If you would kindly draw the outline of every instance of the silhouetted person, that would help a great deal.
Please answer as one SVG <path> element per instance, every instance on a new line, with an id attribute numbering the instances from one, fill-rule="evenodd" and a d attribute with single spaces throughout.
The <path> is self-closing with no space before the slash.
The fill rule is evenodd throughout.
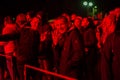
<path id="1" fill-rule="evenodd" d="M 55 56 L 58 57 L 58 70 L 60 74 L 64 75 L 78 79 L 82 79 L 83 75 L 83 71 L 84 57 L 84 52 L 83 39 L 79 33 L 79 32 L 76 28 L 72 27 L 70 28 L 68 27 L 69 23 L 68 25 L 68 21 L 65 17 L 61 16 L 63 17 L 59 17 L 56 21 L 55 24 L 59 31 L 61 35 L 59 38 L 58 43 L 56 46 L 56 47 L 59 46 L 61 47 L 60 52 L 58 55 L 57 53 L 55 54 L 59 56 Z"/>
<path id="2" fill-rule="evenodd" d="M 107 38 L 103 46 L 102 50 L 102 54 L 100 55 L 102 55 L 101 62 L 101 74 L 102 80 L 120 80 L 120 75 L 119 77 L 120 71 L 120 67 L 119 69 L 120 65 L 120 45 L 119 47 L 120 43 L 120 18 L 119 16 L 117 23 L 116 22 L 116 27 L 114 33 L 113 33 L 107 37 Z"/>
<path id="3" fill-rule="evenodd" d="M 39 47 L 40 37 L 39 33 L 33 25 L 30 29 L 29 25 L 27 28 L 26 23 L 26 18 L 24 14 L 19 14 L 17 17 L 16 21 L 19 27 L 20 27 L 19 32 L 11 34 L 1 35 L 0 41 L 1 40 L 7 41 L 12 40 L 16 40 L 16 62 L 19 76 L 18 79 L 20 80 L 24 80 L 24 65 L 27 64 L 35 66 L 38 66 L 38 59 L 39 49 L 38 49 Z M 30 76 L 32 76 L 35 80 L 35 76 L 36 74 L 32 71 L 28 69 L 27 70 L 27 80 L 30 80 Z"/>

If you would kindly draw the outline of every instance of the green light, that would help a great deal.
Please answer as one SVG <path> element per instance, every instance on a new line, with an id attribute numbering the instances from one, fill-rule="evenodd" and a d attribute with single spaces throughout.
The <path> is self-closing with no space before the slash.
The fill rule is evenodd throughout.
<path id="1" fill-rule="evenodd" d="M 89 4 L 87 3 L 89 2 L 85 1 L 84 0 L 83 5 L 87 6 Z"/>
<path id="2" fill-rule="evenodd" d="M 97 8 L 97 6 L 93 7 L 96 8 Z"/>
<path id="3" fill-rule="evenodd" d="M 89 2 L 89 6 L 93 6 L 93 3 L 91 2 Z"/>

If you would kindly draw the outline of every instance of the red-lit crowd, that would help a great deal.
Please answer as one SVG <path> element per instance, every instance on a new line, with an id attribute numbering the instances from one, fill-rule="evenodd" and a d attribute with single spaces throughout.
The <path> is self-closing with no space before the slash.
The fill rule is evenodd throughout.
<path id="1" fill-rule="evenodd" d="M 70 15 L 66 14 L 68 13 L 63 13 L 59 16 L 55 18 L 48 21 L 47 17 L 43 11 L 33 12 L 35 11 L 30 11 L 26 13 L 22 13 L 18 14 L 14 20 L 11 16 L 8 16 L 4 17 L 1 31 L 0 38 L 0 54 L 2 54 L 2 56 L 0 56 L 0 80 L 24 80 L 25 76 L 24 75 L 24 66 L 25 64 L 33 66 L 38 68 L 47 70 L 53 72 L 79 80 L 120 80 L 120 9 L 119 7 L 112 10 L 108 12 L 110 13 L 104 16 L 104 17 L 99 19 L 98 17 L 97 19 L 90 17 L 82 17 L 74 13 Z M 46 75 L 40 72 L 34 71 L 36 70 L 27 69 L 26 78 L 28 80 L 64 80 L 59 78 L 48 75 Z"/>

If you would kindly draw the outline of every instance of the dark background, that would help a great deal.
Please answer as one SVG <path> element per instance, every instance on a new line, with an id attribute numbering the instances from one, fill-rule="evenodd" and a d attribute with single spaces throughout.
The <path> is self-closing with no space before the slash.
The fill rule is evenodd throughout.
<path id="1" fill-rule="evenodd" d="M 84 16 L 86 15 L 85 8 L 82 4 L 82 2 L 85 0 L 0 0 L 0 16 L 13 15 L 17 15 L 19 13 L 26 12 L 32 10 L 36 11 L 43 10 L 48 14 L 49 18 L 55 17 L 64 12 L 66 12 L 70 14 L 74 12 L 75 13 L 79 15 Z M 120 0 L 86 0 L 89 1 L 95 2 L 93 3 L 98 6 L 98 12 L 102 12 L 101 11 L 105 13 L 106 13 L 111 10 L 115 8 L 116 7 L 120 7 Z"/>

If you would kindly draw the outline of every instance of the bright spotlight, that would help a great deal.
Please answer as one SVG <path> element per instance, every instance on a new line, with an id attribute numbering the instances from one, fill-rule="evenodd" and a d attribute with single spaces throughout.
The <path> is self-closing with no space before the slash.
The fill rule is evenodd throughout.
<path id="1" fill-rule="evenodd" d="M 93 6 L 93 3 L 91 2 L 90 1 L 88 5 L 90 6 Z"/>
<path id="2" fill-rule="evenodd" d="M 87 6 L 89 4 L 87 3 L 89 2 L 85 1 L 84 0 L 83 5 Z"/>

